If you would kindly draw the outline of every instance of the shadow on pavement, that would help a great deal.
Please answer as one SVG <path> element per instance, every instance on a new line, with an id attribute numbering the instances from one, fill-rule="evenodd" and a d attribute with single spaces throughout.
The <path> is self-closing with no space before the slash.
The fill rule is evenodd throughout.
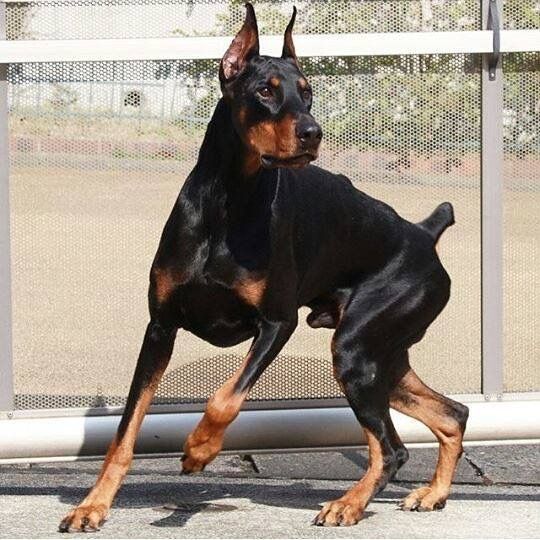
<path id="1" fill-rule="evenodd" d="M 156 527 L 183 527 L 195 515 L 201 513 L 217 513 L 243 510 L 242 503 L 232 503 L 231 499 L 245 499 L 257 504 L 279 508 L 310 509 L 316 514 L 321 503 L 338 498 L 343 494 L 343 489 L 332 489 L 317 487 L 307 481 L 292 481 L 286 484 L 269 481 L 257 481 L 226 479 L 221 482 L 207 477 L 203 483 L 190 478 L 187 482 L 182 478 L 177 482 L 128 482 L 122 487 L 114 504 L 115 508 L 151 508 L 156 511 L 156 519 L 150 524 Z M 58 496 L 63 503 L 72 506 L 77 505 L 87 492 L 87 488 L 64 486 L 52 487 L 51 486 L 0 486 L 0 496 Z M 505 486 L 496 485 L 484 488 L 482 493 L 468 493 L 457 485 L 449 500 L 492 501 L 540 501 L 540 493 L 530 494 L 504 493 Z M 386 490 L 376 497 L 377 502 L 395 504 L 409 492 L 411 485 L 392 484 Z M 366 518 L 374 513 L 367 512 Z"/>

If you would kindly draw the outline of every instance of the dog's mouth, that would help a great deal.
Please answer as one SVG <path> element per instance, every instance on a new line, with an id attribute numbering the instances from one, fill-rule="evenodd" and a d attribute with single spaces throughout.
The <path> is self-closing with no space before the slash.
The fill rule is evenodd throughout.
<path id="1" fill-rule="evenodd" d="M 285 158 L 280 158 L 265 154 L 261 156 L 261 162 L 264 168 L 269 168 L 285 167 L 294 168 L 300 168 L 305 166 L 309 163 L 317 158 L 317 155 L 310 153 L 303 153 L 291 157 Z"/>

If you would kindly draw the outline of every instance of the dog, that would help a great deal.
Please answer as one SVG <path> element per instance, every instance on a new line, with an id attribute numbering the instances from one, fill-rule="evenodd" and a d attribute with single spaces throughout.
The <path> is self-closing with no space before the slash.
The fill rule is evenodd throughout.
<path id="1" fill-rule="evenodd" d="M 184 329 L 217 346 L 228 347 L 252 338 L 251 347 L 239 369 L 208 401 L 202 420 L 184 442 L 183 473 L 199 472 L 219 454 L 227 426 L 235 419 L 250 389 L 287 342 L 297 326 L 299 307 L 311 308 L 307 321 L 312 328 L 335 328 L 331 345 L 334 375 L 364 431 L 369 447 L 369 466 L 363 478 L 340 498 L 325 505 L 313 521 L 315 525 L 342 526 L 357 524 L 369 502 L 409 458 L 391 420 L 390 407 L 423 422 L 439 440 L 439 458 L 431 484 L 411 492 L 401 504 L 403 510 L 429 511 L 444 508 L 461 450 L 469 409 L 427 387 L 409 365 L 408 349 L 421 338 L 450 298 L 450 280 L 434 248 L 442 232 L 454 222 L 452 205 L 444 202 L 423 222 L 414 224 L 400 217 L 392 208 L 356 189 L 348 179 L 309 164 L 317 157 L 323 131 L 311 114 L 312 90 L 298 63 L 292 36 L 296 8 L 286 29 L 281 59 L 260 55 L 257 22 L 252 4 L 246 4 L 246 19 L 220 62 L 219 75 L 222 94 L 210 121 L 195 166 L 186 181 L 168 218 L 150 271 L 149 304 L 150 317 L 123 415 L 96 483 L 83 502 L 61 521 L 60 532 L 97 530 L 106 519 L 114 497 L 130 465 L 137 433 L 171 356 L 178 329 Z"/>

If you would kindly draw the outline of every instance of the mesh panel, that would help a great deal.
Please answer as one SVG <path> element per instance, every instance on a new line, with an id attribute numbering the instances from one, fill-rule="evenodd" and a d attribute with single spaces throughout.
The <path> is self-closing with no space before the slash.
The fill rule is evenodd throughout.
<path id="1" fill-rule="evenodd" d="M 323 358 L 292 356 L 283 354 L 269 366 L 264 376 L 252 390 L 249 397 L 251 401 L 310 400 L 341 398 L 341 392 L 333 377 L 329 376 L 331 369 L 327 360 Z M 204 358 L 188 364 L 170 368 L 164 376 L 153 404 L 202 404 L 234 373 L 243 358 L 235 354 L 220 354 L 214 357 Z M 104 394 L 102 387 L 98 385 L 94 395 L 36 394 L 16 394 L 15 399 L 15 406 L 19 409 L 61 408 L 120 406 L 125 404 L 125 388 L 119 388 L 116 395 Z"/>
<path id="2" fill-rule="evenodd" d="M 540 221 L 538 211 L 538 200 L 540 189 L 540 87 L 540 53 L 507 55 L 504 60 L 505 77 L 504 98 L 504 241 L 504 274 L 505 330 L 504 336 L 505 386 L 506 391 L 519 391 L 540 390 L 540 367 L 538 355 L 540 350 L 540 338 L 537 321 L 540 310 Z"/>
<path id="3" fill-rule="evenodd" d="M 504 0 L 503 5 L 503 23 L 505 29 L 536 29 L 540 28 L 540 2 L 537 0 Z"/>
<path id="4" fill-rule="evenodd" d="M 176 61 L 172 62 L 112 62 L 10 65 L 9 75 L 12 217 L 15 374 L 16 403 L 20 409 L 123 404 L 147 320 L 146 296 L 148 272 L 162 228 L 183 181 L 193 165 L 206 126 L 218 96 L 216 61 Z M 315 93 L 314 113 L 325 132 L 319 165 L 348 175 L 360 189 L 393 205 L 406 219 L 421 220 L 445 199 L 455 205 L 458 224 L 445 233 L 438 251 L 453 280 L 453 299 L 422 342 L 412 350 L 412 363 L 427 383 L 445 392 L 476 392 L 480 390 L 480 260 L 479 71 L 472 57 L 459 55 L 361 58 L 310 58 L 302 61 Z M 332 398 L 340 395 L 331 375 L 330 330 L 310 330 L 304 322 L 308 310 L 301 310 L 301 324 L 286 348 L 254 388 L 251 399 L 266 400 Z M 234 370 L 247 350 L 247 344 L 223 351 L 181 332 L 172 361 L 155 401 L 163 403 L 189 403 L 202 401 Z M 329 15 L 323 24 L 301 13 L 300 20 L 314 31 L 348 31 L 343 12 L 320 2 L 309 6 Z M 471 2 L 432 2 L 433 17 L 443 10 L 453 22 L 470 8 Z M 395 2 L 396 18 L 386 30 L 411 29 L 408 12 L 421 2 Z M 134 13 L 157 6 L 189 12 L 189 4 L 138 2 Z M 282 5 L 271 3 L 259 18 L 284 26 L 277 14 Z M 216 4 L 192 3 L 193 14 L 202 9 L 210 21 Z M 79 2 L 86 9 L 113 10 L 111 4 Z M 377 6 L 378 21 L 386 20 L 379 12 L 387 2 L 365 2 L 357 9 Z M 38 4 L 47 10 L 68 9 L 68 3 Z M 234 6 L 232 22 L 237 27 L 243 8 Z M 147 13 L 145 30 L 160 35 Z M 69 35 L 75 37 L 106 37 L 107 24 L 95 35 Z M 73 33 L 79 28 L 64 23 L 59 28 Z M 117 29 L 139 30 L 123 22 Z M 87 30 L 91 33 L 96 17 L 90 17 Z M 117 2 L 113 9 L 126 9 L 127 4 Z"/>
<path id="5" fill-rule="evenodd" d="M 243 20 L 244 12 L 241 3 L 227 1 L 157 0 L 73 0 L 7 4 L 7 39 L 62 39 L 162 37 L 208 35 L 230 35 L 237 31 Z M 479 10 L 476 0 L 441 0 L 430 2 L 415 0 L 392 1 L 384 0 L 356 1 L 333 1 L 330 6 L 328 2 L 302 0 L 294 2 L 301 14 L 294 29 L 298 33 L 321 33 L 472 30 L 479 28 Z M 282 33 L 291 13 L 293 2 L 256 1 L 260 33 Z"/>
<path id="6" fill-rule="evenodd" d="M 146 295 L 148 269 L 165 219 L 194 160 L 217 94 L 214 62 L 67 63 L 52 65 L 10 66 L 10 120 L 12 183 L 16 394 L 18 406 L 31 408 L 123 403 L 147 318 Z M 317 96 L 314 114 L 321 121 L 326 136 L 320 164 L 350 176 L 361 189 L 394 205 L 407 219 L 421 220 L 443 199 L 454 202 L 459 224 L 448 231 L 441 243 L 442 257 L 454 281 L 454 299 L 423 342 L 412 351 L 416 368 L 431 385 L 452 392 L 479 390 L 479 233 L 478 74 L 469 56 L 431 58 L 419 57 L 371 60 L 311 59 L 305 63 Z M 303 322 L 281 357 L 254 390 L 253 399 L 327 398 L 339 395 L 331 375 L 329 348 L 330 331 L 309 329 Z M 238 365 L 246 346 L 225 353 L 183 333 L 167 376 L 158 393 L 158 400 L 183 402 L 200 401 Z M 451 358 L 453 370 L 437 367 Z"/>

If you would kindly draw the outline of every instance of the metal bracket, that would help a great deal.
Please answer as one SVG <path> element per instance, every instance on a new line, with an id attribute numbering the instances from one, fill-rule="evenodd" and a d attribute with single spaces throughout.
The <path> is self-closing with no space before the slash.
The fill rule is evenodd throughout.
<path id="1" fill-rule="evenodd" d="M 500 27 L 499 10 L 497 0 L 489 0 L 488 14 L 487 29 L 493 31 L 493 52 L 488 57 L 488 64 L 489 80 L 493 82 L 496 78 L 496 70 L 500 57 Z"/>

